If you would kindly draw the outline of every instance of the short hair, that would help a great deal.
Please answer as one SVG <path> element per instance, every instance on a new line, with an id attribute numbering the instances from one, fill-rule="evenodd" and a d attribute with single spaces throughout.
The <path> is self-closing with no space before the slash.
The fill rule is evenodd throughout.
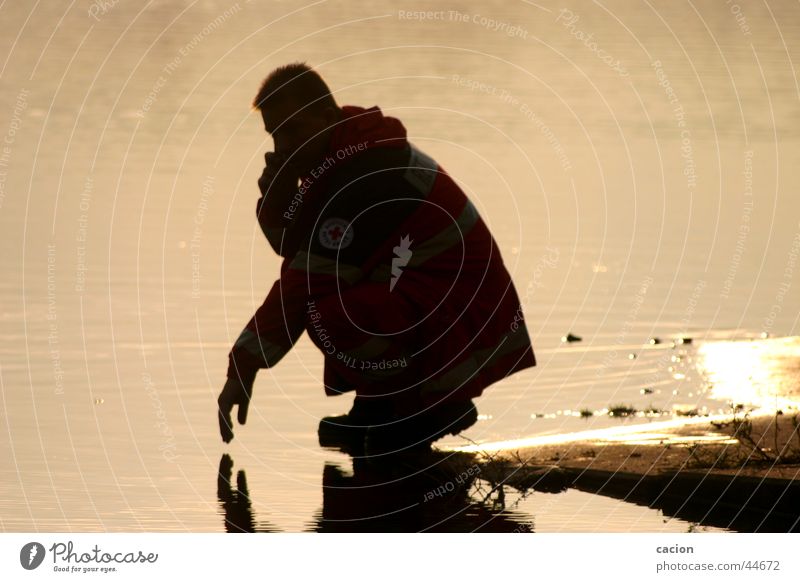
<path id="1" fill-rule="evenodd" d="M 271 103 L 279 102 L 288 102 L 296 105 L 298 111 L 307 107 L 314 108 L 328 106 L 336 107 L 336 103 L 329 88 L 320 75 L 305 63 L 298 62 L 281 66 L 270 73 L 263 82 L 260 89 L 253 102 L 253 108 L 257 110 L 268 108 Z"/>

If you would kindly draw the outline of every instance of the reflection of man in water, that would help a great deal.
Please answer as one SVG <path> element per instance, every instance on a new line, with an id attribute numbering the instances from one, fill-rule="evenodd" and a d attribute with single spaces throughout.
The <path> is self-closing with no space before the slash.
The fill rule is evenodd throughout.
<path id="1" fill-rule="evenodd" d="M 430 466 L 398 463 L 394 457 L 385 457 L 386 462 L 354 457 L 351 471 L 330 462 L 324 465 L 322 477 L 322 506 L 307 531 L 344 533 L 349 532 L 532 532 L 530 517 L 490 500 L 481 485 L 476 483 L 477 464 L 463 465 L 474 460 L 469 456 L 442 452 L 435 456 Z M 274 524 L 257 516 L 244 469 L 239 469 L 233 482 L 233 459 L 225 453 L 221 458 L 217 478 L 217 495 L 225 520 L 225 530 L 231 533 L 250 532 L 280 532 Z M 498 497 L 503 493 L 503 484 L 496 487 Z M 265 505 L 263 500 L 256 507 Z"/>
<path id="2" fill-rule="evenodd" d="M 489 385 L 514 372 L 536 364 L 514 287 L 492 236 L 470 201 L 439 164 L 407 141 L 405 126 L 376 107 L 338 106 L 322 78 L 303 64 L 294 64 L 277 69 L 266 78 L 254 102 L 276 147 L 265 155 L 266 167 L 259 181 L 258 220 L 272 248 L 284 258 L 280 276 L 235 343 L 229 355 L 228 379 L 219 397 L 220 429 L 226 443 L 233 439 L 231 410 L 237 404 L 239 423 L 245 422 L 256 371 L 276 365 L 305 330 L 325 357 L 324 385 L 328 396 L 355 390 L 355 402 L 349 414 L 321 420 L 320 443 L 366 447 L 374 452 L 428 447 L 432 441 L 472 426 L 478 417 L 472 401 Z"/>

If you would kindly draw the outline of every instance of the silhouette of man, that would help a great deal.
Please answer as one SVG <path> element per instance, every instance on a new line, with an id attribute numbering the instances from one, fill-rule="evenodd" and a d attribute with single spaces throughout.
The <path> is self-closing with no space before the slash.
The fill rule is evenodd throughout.
<path id="1" fill-rule="evenodd" d="M 409 142 L 401 121 L 383 114 L 378 107 L 339 106 L 322 78 L 305 63 L 279 67 L 266 78 L 252 105 L 259 110 L 276 151 L 265 154 L 266 166 L 258 182 L 261 193 L 256 210 L 260 226 L 273 249 L 284 258 L 280 276 L 231 349 L 226 383 L 218 399 L 220 432 L 225 443 L 233 438 L 231 411 L 238 405 L 238 421 L 245 424 L 256 370 L 275 366 L 305 331 L 325 357 L 324 383 L 327 396 L 355 390 L 355 401 L 349 414 L 321 419 L 320 444 L 357 451 L 366 446 L 369 454 L 424 448 L 437 439 L 466 429 L 478 420 L 473 400 L 489 385 L 536 362 L 514 287 L 493 237 L 465 194 L 436 162 Z"/>
<path id="2" fill-rule="evenodd" d="M 497 491 L 495 499 L 476 483 L 478 466 L 471 455 L 440 452 L 431 463 L 397 463 L 398 457 L 386 457 L 384 462 L 354 457 L 348 470 L 333 463 L 325 463 L 322 476 L 322 507 L 305 531 L 342 533 L 349 532 L 533 532 L 530 517 L 508 508 L 497 500 L 508 485 L 487 483 L 486 487 Z M 230 533 L 280 532 L 275 525 L 257 515 L 253 505 L 244 469 L 238 469 L 235 482 L 233 476 L 234 460 L 227 454 L 222 454 L 217 475 L 217 493 L 226 531 Z M 419 460 L 418 455 L 403 460 Z M 528 489 L 517 489 L 522 494 Z"/>

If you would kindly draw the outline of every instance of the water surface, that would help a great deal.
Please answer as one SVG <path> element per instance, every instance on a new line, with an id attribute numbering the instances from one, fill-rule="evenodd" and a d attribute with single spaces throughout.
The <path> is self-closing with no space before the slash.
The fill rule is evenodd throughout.
<path id="1" fill-rule="evenodd" d="M 172 2 L 4 4 L 0 98 L 3 138 L 0 210 L 2 333 L 0 337 L 0 471 L 0 528 L 4 531 L 223 531 L 225 524 L 216 475 L 223 452 L 246 471 L 255 513 L 267 530 L 314 530 L 324 503 L 324 472 L 353 471 L 349 457 L 317 446 L 318 418 L 349 409 L 350 397 L 324 398 L 321 356 L 305 336 L 277 368 L 260 373 L 248 424 L 226 448 L 217 435 L 214 400 L 224 381 L 227 350 L 276 277 L 279 265 L 252 218 L 263 154 L 273 146 L 249 104 L 266 72 L 283 63 L 307 59 L 330 82 L 340 103 L 379 106 L 405 123 L 412 140 L 442 163 L 470 195 L 494 233 L 519 293 L 540 366 L 494 385 L 479 402 L 482 420 L 463 436 L 482 444 L 666 420 L 677 407 L 723 412 L 731 401 L 797 400 L 797 377 L 769 362 L 797 356 L 799 202 L 794 193 L 800 165 L 797 68 L 800 19 L 796 2 L 776 1 L 733 9 L 724 3 L 455 3 L 439 19 L 408 16 L 394 3 Z M 686 531 L 693 524 L 636 505 L 571 491 L 556 495 L 536 493 L 518 502 L 500 521 L 538 531 Z M 668 417 L 614 419 L 601 412 L 618 404 L 663 410 Z M 581 343 L 561 344 L 568 331 L 584 337 Z M 466 529 L 492 512 L 452 525 Z M 427 4 L 410 2 L 403 11 L 430 10 Z M 752 374 L 726 364 L 752 362 Z M 585 421 L 574 413 L 584 409 L 600 413 Z M 694 337 L 694 344 L 671 344 L 680 337 Z"/>

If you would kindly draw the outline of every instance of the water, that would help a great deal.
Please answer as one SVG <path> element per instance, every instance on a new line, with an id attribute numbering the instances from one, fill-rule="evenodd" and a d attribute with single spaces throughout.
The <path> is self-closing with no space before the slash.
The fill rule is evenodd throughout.
<path id="1" fill-rule="evenodd" d="M 482 420 L 465 435 L 480 444 L 613 426 L 621 422 L 598 414 L 588 421 L 573 414 L 623 404 L 672 411 L 675 406 L 723 410 L 730 399 L 797 398 L 797 381 L 788 368 L 754 382 L 722 377 L 714 349 L 732 340 L 761 342 L 760 354 L 797 356 L 796 336 L 800 297 L 796 290 L 800 204 L 791 187 L 798 182 L 798 14 L 791 1 L 754 6 L 702 5 L 507 3 L 457 4 L 430 20 L 404 13 L 390 3 L 319 2 L 297 10 L 285 3 L 229 2 L 83 3 L 47 7 L 7 2 L 0 10 L 6 30 L 0 76 L 3 148 L 0 202 L 2 242 L 1 437 L 0 530 L 215 531 L 225 529 L 216 476 L 223 451 L 246 470 L 256 516 L 274 530 L 312 530 L 322 507 L 325 466 L 351 471 L 349 457 L 319 448 L 315 437 L 319 417 L 348 410 L 351 398 L 325 399 L 321 387 L 322 357 L 305 337 L 274 371 L 260 373 L 248 424 L 226 448 L 217 435 L 214 400 L 224 381 L 227 350 L 270 286 L 279 266 L 252 217 L 264 152 L 273 146 L 249 105 L 263 76 L 277 65 L 300 59 L 315 65 L 336 91 L 340 103 L 375 105 L 404 120 L 412 140 L 442 163 L 467 191 L 492 229 L 519 291 L 540 366 L 493 386 L 479 402 Z M 528 496 L 499 521 L 540 531 L 686 531 L 692 524 L 648 508 L 573 491 Z M 570 331 L 585 339 L 566 346 L 559 339 Z M 671 347 L 671 341 L 686 334 L 696 343 Z M 731 388 L 714 394 L 714 381 Z M 431 10 L 411 3 L 403 11 Z"/>

